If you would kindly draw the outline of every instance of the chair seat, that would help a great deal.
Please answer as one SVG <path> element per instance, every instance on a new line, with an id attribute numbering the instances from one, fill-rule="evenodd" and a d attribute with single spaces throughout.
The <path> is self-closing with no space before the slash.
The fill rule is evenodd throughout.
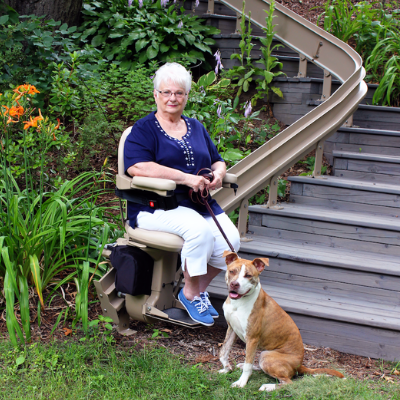
<path id="1" fill-rule="evenodd" d="M 149 247 L 173 252 L 180 252 L 182 248 L 184 241 L 180 236 L 174 234 L 163 232 L 150 230 L 146 230 L 141 228 L 137 228 L 133 229 L 128 222 L 125 225 L 126 231 L 130 238 L 136 242 L 143 244 Z"/>

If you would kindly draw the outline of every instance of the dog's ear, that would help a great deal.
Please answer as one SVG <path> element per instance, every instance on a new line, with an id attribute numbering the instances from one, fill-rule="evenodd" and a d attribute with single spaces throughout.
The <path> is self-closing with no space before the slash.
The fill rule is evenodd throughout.
<path id="1" fill-rule="evenodd" d="M 228 265 L 230 264 L 237 259 L 238 259 L 238 257 L 236 253 L 228 251 L 224 251 L 223 256 L 225 259 L 226 257 L 226 264 Z"/>
<path id="2" fill-rule="evenodd" d="M 257 258 L 252 261 L 253 265 L 255 266 L 259 273 L 261 273 L 264 269 L 265 266 L 269 266 L 269 259 L 267 258 Z"/>

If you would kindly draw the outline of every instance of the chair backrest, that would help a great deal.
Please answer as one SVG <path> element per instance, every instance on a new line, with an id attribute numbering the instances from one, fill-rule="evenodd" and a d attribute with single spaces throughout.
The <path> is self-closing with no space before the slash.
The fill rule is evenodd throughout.
<path id="1" fill-rule="evenodd" d="M 129 135 L 132 129 L 132 126 L 126 129 L 123 133 L 121 137 L 119 142 L 118 153 L 118 175 L 123 176 L 127 176 L 125 175 L 124 154 L 124 147 L 127 136 Z"/>

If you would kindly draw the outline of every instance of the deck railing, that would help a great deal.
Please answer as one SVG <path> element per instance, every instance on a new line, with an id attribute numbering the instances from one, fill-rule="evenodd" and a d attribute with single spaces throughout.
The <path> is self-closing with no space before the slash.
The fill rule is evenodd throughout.
<path id="1" fill-rule="evenodd" d="M 239 230 L 241 237 L 245 238 L 248 210 L 248 200 L 260 190 L 270 185 L 268 207 L 280 208 L 277 202 L 278 177 L 312 150 L 316 150 L 315 164 L 313 178 L 321 178 L 322 157 L 325 140 L 345 123 L 349 125 L 352 115 L 367 92 L 367 86 L 363 80 L 365 73 L 360 56 L 349 46 L 333 36 L 279 4 L 275 2 L 274 19 L 276 38 L 298 53 L 300 57 L 298 77 L 306 77 L 308 60 L 324 70 L 324 82 L 322 94 L 322 103 L 234 166 L 228 171 L 238 176 L 239 191 L 236 196 L 228 191 L 216 191 L 213 196 L 227 213 L 240 206 L 239 219 Z M 265 10 L 269 11 L 270 2 L 266 0 L 246 0 L 246 15 L 251 9 L 251 21 L 259 27 L 265 27 Z M 241 16 L 242 0 L 218 0 L 237 12 L 238 18 Z M 332 75 L 343 84 L 331 95 L 331 85 Z M 209 0 L 209 10 L 214 10 L 213 0 Z"/>

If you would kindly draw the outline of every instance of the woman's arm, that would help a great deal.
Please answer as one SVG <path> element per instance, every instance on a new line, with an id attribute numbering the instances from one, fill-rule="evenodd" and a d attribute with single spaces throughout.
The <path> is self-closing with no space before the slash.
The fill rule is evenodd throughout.
<path id="1" fill-rule="evenodd" d="M 218 189 L 222 186 L 222 182 L 226 174 L 226 166 L 225 162 L 221 161 L 216 161 L 218 162 L 213 163 L 211 167 L 212 170 L 214 174 L 214 180 L 210 183 L 209 187 L 211 190 Z"/>
<path id="2" fill-rule="evenodd" d="M 127 169 L 128 174 L 132 176 L 138 176 L 168 179 L 172 180 L 181 185 L 185 185 L 192 188 L 195 192 L 200 191 L 210 186 L 209 181 L 201 176 L 194 175 L 185 173 L 179 170 L 163 166 L 154 162 L 140 162 L 132 166 Z"/>

